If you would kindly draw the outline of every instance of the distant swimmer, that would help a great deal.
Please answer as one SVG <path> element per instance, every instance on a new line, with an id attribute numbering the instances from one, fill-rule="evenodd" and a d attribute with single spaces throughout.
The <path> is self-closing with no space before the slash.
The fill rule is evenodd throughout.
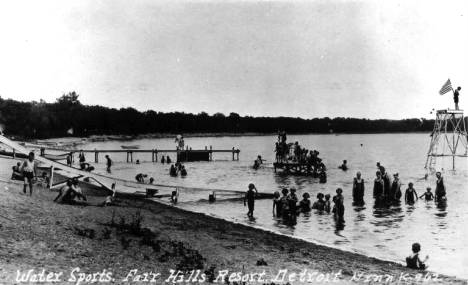
<path id="1" fill-rule="evenodd" d="M 180 172 L 182 177 L 183 177 L 187 176 L 187 172 L 184 165 L 181 165 L 181 167 Z"/>
<path id="2" fill-rule="evenodd" d="M 434 199 L 432 198 L 435 198 L 432 192 L 431 191 L 431 187 L 427 187 L 426 192 L 418 198 L 420 198 L 425 197 L 425 201 L 430 201 Z"/>
<path id="3" fill-rule="evenodd" d="M 137 158 L 136 163 L 137 165 L 141 163 L 140 162 Z"/>
<path id="4" fill-rule="evenodd" d="M 258 169 L 261 164 L 263 164 L 263 160 L 264 161 L 260 155 L 259 154 L 256 160 L 254 160 L 254 164 L 253 167 L 255 170 Z"/>
<path id="5" fill-rule="evenodd" d="M 347 161 L 348 160 L 343 160 L 343 164 L 340 166 L 338 167 L 341 169 L 345 171 L 348 170 Z"/>
<path id="6" fill-rule="evenodd" d="M 166 159 L 166 163 L 169 164 L 171 163 L 171 160 L 169 156 L 167 156 Z"/>
<path id="7" fill-rule="evenodd" d="M 162 156 L 161 160 L 160 161 L 163 165 L 165 162 L 165 156 Z"/>
<path id="8" fill-rule="evenodd" d="M 418 200 L 418 196 L 415 189 L 413 188 L 413 184 L 411 181 L 408 185 L 408 187 L 405 193 L 405 202 L 411 205 L 415 203 L 415 197 L 417 201 Z"/>
<path id="9" fill-rule="evenodd" d="M 248 211 L 247 216 L 251 217 L 252 218 L 253 216 L 255 200 L 255 198 L 258 193 L 258 192 L 254 184 L 252 183 L 250 183 L 248 187 L 249 188 L 244 198 L 244 206 L 248 206 Z M 255 193 L 254 191 L 255 189 Z"/>
<path id="10" fill-rule="evenodd" d="M 169 174 L 172 176 L 177 176 L 177 170 L 174 165 L 173 163 L 170 168 Z"/>

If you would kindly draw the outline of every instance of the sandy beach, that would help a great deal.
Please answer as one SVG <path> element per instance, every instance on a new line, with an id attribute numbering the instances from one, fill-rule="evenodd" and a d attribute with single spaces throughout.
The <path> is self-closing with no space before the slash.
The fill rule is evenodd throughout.
<path id="1" fill-rule="evenodd" d="M 11 167 L 19 160 L 0 158 L 0 171 L 0 255 L 0 284 L 98 284 L 102 283 L 123 284 L 172 284 L 177 283 L 194 284 L 207 283 L 211 280 L 219 284 L 265 284 L 321 284 L 325 283 L 420 284 L 424 283 L 453 284 L 467 284 L 466 280 L 440 275 L 434 272 L 410 270 L 399 264 L 326 247 L 242 225 L 236 224 L 197 213 L 190 212 L 159 203 L 154 203 L 139 199 L 119 199 L 122 207 L 74 206 L 52 203 L 58 191 L 36 187 L 32 196 L 22 194 L 23 182 L 10 179 Z M 105 200 L 106 191 L 82 182 L 80 184 L 90 203 L 96 205 Z"/>

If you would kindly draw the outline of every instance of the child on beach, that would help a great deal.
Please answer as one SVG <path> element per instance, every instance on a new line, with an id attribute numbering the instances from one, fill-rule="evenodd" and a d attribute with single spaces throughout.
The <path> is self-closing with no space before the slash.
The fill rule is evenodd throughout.
<path id="1" fill-rule="evenodd" d="M 24 161 L 21 170 L 23 174 L 24 180 L 24 184 L 23 193 L 26 194 L 26 189 L 29 184 L 30 192 L 30 196 L 32 196 L 33 188 L 32 180 L 36 175 L 36 164 L 34 160 L 34 152 L 30 152 L 28 158 L 28 160 Z"/>
<path id="2" fill-rule="evenodd" d="M 420 198 L 424 197 L 423 196 L 425 197 L 425 201 L 430 201 L 434 198 L 435 198 L 432 192 L 431 191 L 431 187 L 427 187 L 427 189 L 425 190 L 427 190 L 424 194 L 419 197 Z"/>
<path id="3" fill-rule="evenodd" d="M 258 192 L 254 184 L 252 183 L 250 183 L 248 187 L 249 189 L 246 194 L 244 200 L 244 206 L 248 205 L 248 211 L 247 215 L 252 218 L 254 209 L 255 197 Z M 255 193 L 254 191 L 255 189 Z M 247 201 L 247 205 L 246 203 Z"/>
<path id="4" fill-rule="evenodd" d="M 42 172 L 42 174 L 40 178 L 38 179 L 38 183 L 37 185 L 41 187 L 46 188 L 50 187 L 50 178 L 48 177 L 46 172 Z"/>
<path id="5" fill-rule="evenodd" d="M 413 204 L 415 203 L 415 196 L 417 201 L 418 199 L 418 197 L 416 192 L 414 188 L 413 189 L 413 184 L 411 181 L 408 186 L 409 186 L 405 193 L 405 202 L 412 205 Z"/>
<path id="6" fill-rule="evenodd" d="M 21 172 L 21 163 L 19 162 L 18 161 L 17 165 L 12 167 L 12 171 L 13 170 L 11 179 L 15 180 L 23 180 L 23 176 Z"/>
<path id="7" fill-rule="evenodd" d="M 108 155 L 105 156 L 105 157 L 107 161 L 106 163 L 107 167 L 107 171 L 110 172 L 112 164 L 113 166 L 114 164 L 113 162 Z"/>
<path id="8" fill-rule="evenodd" d="M 419 243 L 415 243 L 412 245 L 412 249 L 413 253 L 409 256 L 406 258 L 407 266 L 408 268 L 417 269 L 426 269 L 430 266 L 428 266 L 424 264 L 429 258 L 427 254 L 424 260 L 420 260 L 419 255 L 419 253 L 421 249 L 421 247 Z"/>

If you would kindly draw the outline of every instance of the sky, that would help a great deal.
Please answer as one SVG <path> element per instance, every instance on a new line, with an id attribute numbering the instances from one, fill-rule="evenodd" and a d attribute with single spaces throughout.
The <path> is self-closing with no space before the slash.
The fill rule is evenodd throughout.
<path id="1" fill-rule="evenodd" d="M 433 118 L 432 109 L 454 108 L 451 93 L 441 96 L 437 93 L 449 77 L 454 87 L 461 86 L 460 107 L 468 109 L 468 1 L 407 1 L 340 0 L 294 1 L 194 1 L 118 0 L 22 1 L 0 1 L 0 97 L 23 101 L 38 101 L 42 99 L 50 103 L 65 93 L 76 91 L 82 104 L 99 105 L 115 108 L 130 107 L 143 111 L 201 113 L 237 113 L 243 116 L 281 116 L 306 118 L 343 117 L 378 119 Z"/>

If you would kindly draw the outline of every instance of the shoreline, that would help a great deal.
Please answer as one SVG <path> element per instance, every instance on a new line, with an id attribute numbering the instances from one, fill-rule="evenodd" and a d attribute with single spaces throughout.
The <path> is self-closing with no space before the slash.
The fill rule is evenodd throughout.
<path id="1" fill-rule="evenodd" d="M 162 278 L 157 280 L 160 284 L 170 276 L 170 271 L 180 267 L 183 257 L 179 254 L 173 254 L 171 250 L 176 243 L 185 250 L 192 253 L 196 250 L 204 259 L 202 272 L 214 266 L 217 273 L 224 270 L 231 272 L 264 272 L 270 281 L 282 270 L 287 269 L 289 273 L 299 274 L 305 270 L 319 274 L 341 272 L 337 280 L 343 283 L 363 283 L 363 279 L 352 280 L 356 274 L 400 277 L 401 273 L 414 277 L 419 273 L 431 276 L 436 273 L 407 269 L 399 264 L 333 248 L 214 217 L 181 209 L 155 201 L 133 200 L 122 199 L 122 204 L 126 207 L 85 207 L 55 204 L 51 202 L 58 192 L 54 190 L 36 187 L 32 197 L 22 195 L 22 182 L 9 179 L 10 167 L 15 161 L 11 159 L 2 159 L 0 183 L 3 198 L 0 204 L 1 215 L 14 221 L 12 222 L 0 217 L 2 227 L 0 232 L 4 240 L 0 245 L 0 255 L 5 257 L 6 263 L 0 270 L 0 282 L 13 285 L 17 270 L 24 272 L 33 269 L 37 273 L 43 270 L 50 272 L 61 272 L 68 278 L 75 268 L 80 268 L 80 272 L 89 274 L 103 271 L 112 272 L 117 284 L 142 284 L 123 281 L 131 270 L 137 269 L 141 272 L 160 272 Z M 128 224 L 140 209 L 143 218 L 142 225 L 155 233 L 161 249 L 157 251 L 142 243 L 142 238 L 108 225 L 114 212 L 115 223 L 119 223 L 124 216 Z M 466 284 L 466 280 L 447 276 L 441 276 L 444 284 Z M 91 195 L 100 191 L 96 186 L 80 183 L 85 194 Z M 90 203 L 97 204 L 106 198 L 100 195 L 89 196 Z M 82 233 L 92 229 L 96 236 L 91 238 Z M 257 266 L 257 261 L 264 259 L 268 266 Z M 323 282 L 313 279 L 311 284 L 322 284 Z M 111 230 L 110 237 L 106 238 L 105 232 Z M 124 250 L 126 240 L 130 245 Z M 303 282 L 293 282 L 290 284 L 300 284 Z M 246 284 L 258 284 L 253 281 Z M 283 285 L 287 282 L 275 282 Z"/>
<path id="2" fill-rule="evenodd" d="M 276 136 L 278 133 L 187 133 L 183 134 L 184 138 L 194 138 L 217 137 L 239 137 L 262 136 Z M 99 139 L 106 139 L 106 141 L 119 141 L 121 140 L 107 139 L 109 137 L 118 137 L 125 138 L 125 135 L 117 134 L 107 134 L 105 135 L 74 136 L 60 137 L 53 137 L 45 139 L 40 139 L 41 140 L 45 140 L 53 142 L 61 142 L 74 141 L 84 139 L 88 140 L 92 142 L 92 138 Z M 378 132 L 356 133 L 347 133 L 343 132 L 339 133 L 319 133 L 309 132 L 307 133 L 287 133 L 288 136 L 317 135 L 334 135 L 338 136 L 343 135 L 362 135 L 385 134 L 429 134 L 432 132 Z M 181 133 L 155 133 L 151 134 L 141 134 L 130 137 L 124 141 L 128 142 L 133 140 L 144 139 L 155 139 L 174 138 Z M 33 142 L 39 139 L 21 137 L 6 136 L 11 140 L 25 142 Z"/>

